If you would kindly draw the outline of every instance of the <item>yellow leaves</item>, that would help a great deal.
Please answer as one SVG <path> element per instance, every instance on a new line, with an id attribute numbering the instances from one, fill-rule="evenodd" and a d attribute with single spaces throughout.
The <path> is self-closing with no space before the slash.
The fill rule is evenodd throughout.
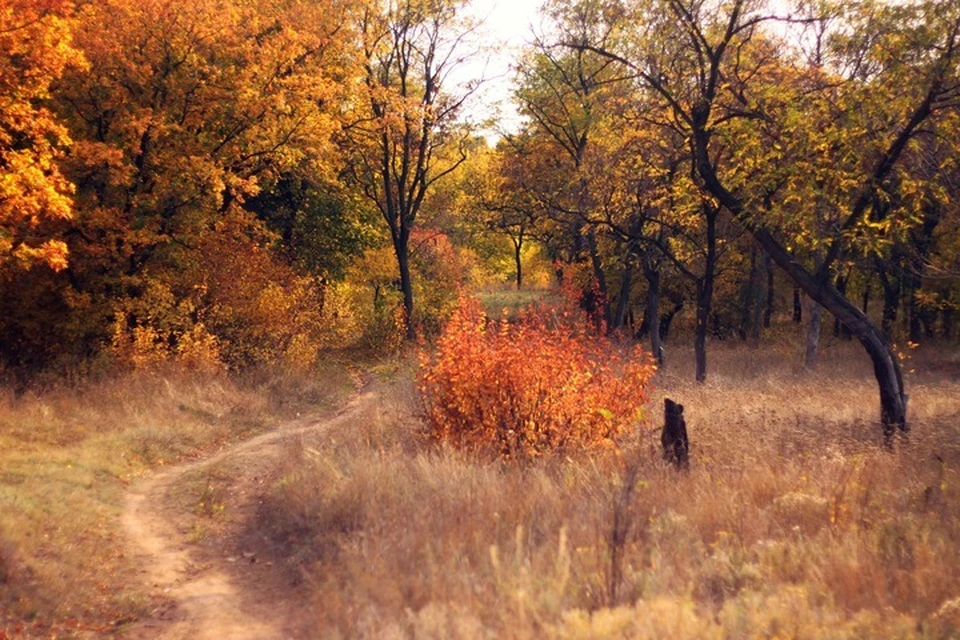
<path id="1" fill-rule="evenodd" d="M 67 267 L 68 248 L 65 242 L 58 240 L 48 240 L 38 247 L 34 247 L 22 244 L 14 251 L 14 256 L 26 269 L 35 264 L 45 264 L 55 272 L 59 272 Z M 2 256 L 2 249 L 0 249 L 0 256 Z"/>
<path id="2" fill-rule="evenodd" d="M 51 84 L 58 80 L 68 66 L 83 67 L 83 57 L 70 44 L 72 23 L 66 16 L 67 4 L 32 0 L 13 0 L 0 7 L 0 266 L 12 258 L 22 269 L 37 264 L 45 264 L 58 271 L 66 267 L 67 246 L 61 241 L 43 237 L 49 233 L 38 228 L 46 222 L 71 217 L 73 186 L 60 172 L 58 162 L 70 140 L 66 130 L 44 103 L 49 97 Z"/>

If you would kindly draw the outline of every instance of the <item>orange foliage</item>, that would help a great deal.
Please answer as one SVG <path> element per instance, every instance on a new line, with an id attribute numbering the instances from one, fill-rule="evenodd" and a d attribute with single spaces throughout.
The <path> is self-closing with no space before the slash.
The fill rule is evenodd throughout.
<path id="1" fill-rule="evenodd" d="M 58 163 L 71 141 L 66 129 L 46 105 L 53 84 L 62 76 L 66 67 L 83 67 L 85 59 L 71 44 L 71 3 L 56 0 L 12 0 L 0 4 L 0 267 L 11 266 L 25 268 L 44 263 L 56 272 L 67 267 L 67 247 L 64 241 L 50 238 L 44 223 L 70 218 L 73 213 L 73 185 L 61 174 Z"/>
<path id="2" fill-rule="evenodd" d="M 647 386 L 655 368 L 641 348 L 621 349 L 603 336 L 591 335 L 589 322 L 569 304 L 566 309 L 529 308 L 516 320 L 493 321 L 485 315 L 478 300 L 463 297 L 438 340 L 436 355 L 422 354 L 418 384 L 429 428 L 436 438 L 470 450 L 492 450 L 509 458 L 530 458 L 557 451 L 616 449 L 615 439 L 642 418 Z"/>

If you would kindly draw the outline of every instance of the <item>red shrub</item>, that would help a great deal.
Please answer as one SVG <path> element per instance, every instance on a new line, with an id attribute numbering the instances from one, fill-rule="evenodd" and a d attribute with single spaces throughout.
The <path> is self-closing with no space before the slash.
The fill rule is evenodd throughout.
<path id="1" fill-rule="evenodd" d="M 624 351 L 605 338 L 591 334 L 583 313 L 545 308 L 528 308 L 516 321 L 493 321 L 486 317 L 478 300 L 463 297 L 437 342 L 435 355 L 422 354 L 418 384 L 429 428 L 435 437 L 465 449 L 491 449 L 507 457 L 530 458 L 550 452 L 615 447 L 614 439 L 641 418 L 647 385 L 655 369 L 648 357 L 639 347 Z"/>

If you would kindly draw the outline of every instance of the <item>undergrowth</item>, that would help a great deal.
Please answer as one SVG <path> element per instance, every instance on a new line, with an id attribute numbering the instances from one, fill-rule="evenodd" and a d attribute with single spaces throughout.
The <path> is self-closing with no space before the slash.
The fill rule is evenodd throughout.
<path id="1" fill-rule="evenodd" d="M 506 457 L 527 459 L 548 454 L 563 454 L 584 450 L 615 450 L 617 438 L 642 419 L 647 385 L 656 369 L 639 346 L 625 348 L 595 331 L 587 316 L 573 305 L 531 306 L 512 319 L 490 320 L 479 300 L 464 296 L 436 342 L 434 354 L 421 353 L 418 383 L 426 423 L 434 438 L 468 450 L 489 450 Z"/>

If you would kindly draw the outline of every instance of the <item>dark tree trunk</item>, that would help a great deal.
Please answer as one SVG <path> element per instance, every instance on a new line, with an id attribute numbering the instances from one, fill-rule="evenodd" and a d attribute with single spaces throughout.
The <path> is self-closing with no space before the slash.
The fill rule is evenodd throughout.
<path id="1" fill-rule="evenodd" d="M 941 312 L 942 323 L 941 330 L 941 334 L 944 339 L 949 340 L 953 338 L 954 322 L 954 311 L 953 306 L 948 303 L 944 305 L 944 306 Z M 945 300 L 948 300 L 949 291 L 945 291 L 943 294 Z"/>
<path id="2" fill-rule="evenodd" d="M 701 383 L 705 382 L 707 375 L 706 339 L 709 319 L 712 308 L 712 303 L 717 256 L 716 251 L 716 221 L 719 209 L 708 203 L 703 203 L 703 207 L 706 223 L 706 253 L 704 269 L 704 275 L 697 284 L 697 305 L 695 331 L 695 356 L 696 366 L 695 377 L 697 382 Z"/>
<path id="3" fill-rule="evenodd" d="M 868 315 L 869 305 L 871 295 L 872 283 L 872 279 L 868 278 L 865 284 L 862 299 L 862 313 L 866 316 Z"/>
<path id="4" fill-rule="evenodd" d="M 848 328 L 838 318 L 834 317 L 833 332 L 833 336 L 848 340 L 852 340 L 852 335 Z M 847 292 L 847 287 L 850 277 L 849 271 L 846 276 L 838 274 L 836 281 L 836 288 L 839 293 L 845 297 Z"/>
<path id="5" fill-rule="evenodd" d="M 671 325 L 673 320 L 683 307 L 683 301 L 675 303 L 672 309 L 660 317 L 660 330 L 661 340 L 664 341 L 668 339 Z"/>
<path id="6" fill-rule="evenodd" d="M 644 315 L 651 342 L 651 351 L 656 359 L 659 367 L 664 368 L 665 360 L 662 342 L 661 327 L 659 311 L 660 301 L 660 272 L 658 267 L 649 256 L 645 255 L 643 259 L 643 272 L 648 285 Z"/>
<path id="7" fill-rule="evenodd" d="M 763 327 L 770 329 L 775 298 L 774 275 L 773 262 L 768 253 L 764 250 L 764 262 L 767 279 L 766 286 L 766 303 L 763 315 Z"/>
<path id="8" fill-rule="evenodd" d="M 923 336 L 921 311 L 917 302 L 917 293 L 919 289 L 919 280 L 914 274 L 910 274 L 906 279 L 906 309 L 907 315 L 909 340 L 914 343 L 919 343 Z"/>
<path id="9" fill-rule="evenodd" d="M 922 336 L 933 337 L 934 314 L 922 308 L 918 303 L 917 294 L 921 290 L 928 257 L 934 244 L 934 232 L 942 218 L 941 204 L 935 197 L 927 197 L 923 209 L 924 215 L 922 225 L 910 231 L 910 245 L 909 274 L 907 288 L 909 297 L 908 304 L 910 340 L 916 343 L 920 343 Z"/>
<path id="10" fill-rule="evenodd" d="M 409 260 L 409 254 L 408 243 L 404 241 L 394 243 L 395 252 L 397 257 L 400 277 L 400 287 L 402 292 L 406 325 L 406 338 L 412 340 L 416 338 L 416 329 L 413 316 L 414 302 Z"/>
<path id="11" fill-rule="evenodd" d="M 871 323 L 855 304 L 840 294 L 827 278 L 822 278 L 808 271 L 793 258 L 765 228 L 752 228 L 752 232 L 770 253 L 775 261 L 810 297 L 843 322 L 862 345 L 872 362 L 879 390 L 884 437 L 889 441 L 895 430 L 908 431 L 906 418 L 907 397 L 904 391 L 902 375 L 898 360 L 884 334 Z"/>
<path id="12" fill-rule="evenodd" d="M 810 369 L 815 369 L 817 364 L 822 322 L 822 307 L 813 300 L 809 300 L 808 312 L 808 326 L 806 338 L 806 344 L 804 364 L 805 368 Z"/>
<path id="13" fill-rule="evenodd" d="M 799 325 L 802 321 L 802 311 L 801 290 L 799 286 L 795 286 L 793 292 L 793 322 Z"/>
<path id="14" fill-rule="evenodd" d="M 614 311 L 610 329 L 615 330 L 624 326 L 629 306 L 630 294 L 632 288 L 633 278 L 635 267 L 633 257 L 628 255 L 625 261 L 624 270 L 621 276 L 621 280 L 616 310 Z"/>
<path id="15" fill-rule="evenodd" d="M 518 291 L 522 288 L 523 273 L 522 272 L 522 258 L 523 232 L 520 232 L 516 238 L 511 238 L 514 246 L 514 253 L 516 273 L 516 287 Z"/>
<path id="16" fill-rule="evenodd" d="M 765 278 L 764 270 L 766 267 L 764 256 L 760 255 L 756 261 L 756 282 L 753 291 L 754 296 L 753 311 L 749 334 L 750 339 L 755 343 L 759 341 L 763 324 L 764 308 L 765 299 L 764 292 L 764 284 Z"/>
<path id="17" fill-rule="evenodd" d="M 598 311 L 602 312 L 602 318 L 608 327 L 612 324 L 612 316 L 606 278 L 602 265 L 602 261 L 597 244 L 595 231 L 590 229 L 585 236 L 585 239 L 593 272 L 594 279 L 596 284 L 600 300 Z"/>
<path id="18" fill-rule="evenodd" d="M 895 275 L 891 277 L 887 272 L 885 266 L 878 263 L 878 274 L 883 293 L 883 306 L 881 324 L 881 329 L 883 334 L 888 341 L 892 340 L 893 333 L 898 313 L 901 295 L 901 287 L 900 278 Z"/>
<path id="19" fill-rule="evenodd" d="M 741 320 L 740 335 L 743 340 L 749 339 L 755 342 L 759 340 L 764 298 L 763 293 L 763 264 L 759 257 L 756 242 L 751 247 L 749 277 L 743 290 L 742 294 L 743 314 Z"/>

